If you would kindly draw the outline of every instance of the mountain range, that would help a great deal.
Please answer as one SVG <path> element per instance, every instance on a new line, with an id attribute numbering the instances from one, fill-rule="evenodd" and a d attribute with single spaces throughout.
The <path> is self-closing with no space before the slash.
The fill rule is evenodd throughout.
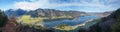
<path id="1" fill-rule="evenodd" d="M 43 9 L 39 8 L 39 9 L 27 11 L 28 10 L 16 9 L 17 10 L 12 9 L 6 10 L 5 13 L 8 17 L 12 15 L 12 16 L 16 17 L 24 15 L 31 15 L 31 17 L 55 17 L 66 16 L 70 16 L 75 17 L 87 15 L 88 14 L 84 12 L 74 11 L 64 11 L 52 9 Z"/>

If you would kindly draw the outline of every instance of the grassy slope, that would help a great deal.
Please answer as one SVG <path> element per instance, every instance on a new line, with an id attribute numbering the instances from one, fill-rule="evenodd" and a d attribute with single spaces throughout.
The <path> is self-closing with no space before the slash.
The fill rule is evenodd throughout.
<path id="1" fill-rule="evenodd" d="M 21 22 L 27 24 L 31 24 L 36 22 L 40 22 L 42 25 L 42 20 L 45 18 L 41 18 L 37 17 L 39 18 L 33 18 L 29 16 L 31 15 L 25 15 L 20 18 L 17 19 L 23 21 Z"/>

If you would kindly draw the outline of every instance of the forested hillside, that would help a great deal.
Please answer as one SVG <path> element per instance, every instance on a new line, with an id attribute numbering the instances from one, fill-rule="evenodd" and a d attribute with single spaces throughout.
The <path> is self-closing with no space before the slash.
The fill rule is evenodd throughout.
<path id="1" fill-rule="evenodd" d="M 117 9 L 117 10 L 113 12 L 113 13 L 108 16 L 101 19 L 101 21 L 98 21 L 100 22 L 90 27 L 89 29 L 85 30 L 79 30 L 83 32 L 83 31 L 86 32 L 119 32 L 120 30 L 120 9 Z"/>

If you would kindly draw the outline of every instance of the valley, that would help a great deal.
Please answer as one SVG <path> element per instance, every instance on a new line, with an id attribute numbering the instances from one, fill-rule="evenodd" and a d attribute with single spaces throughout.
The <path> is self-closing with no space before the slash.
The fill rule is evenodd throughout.
<path id="1" fill-rule="evenodd" d="M 18 27 L 20 27 L 16 29 L 21 29 L 22 28 L 22 32 L 25 32 L 27 30 L 28 32 L 30 28 L 31 31 L 36 31 L 34 32 L 40 31 L 38 32 L 43 31 L 49 30 L 47 31 L 61 32 L 59 31 L 63 32 L 67 31 L 68 32 L 73 32 L 86 31 L 90 31 L 87 29 L 94 29 L 90 27 L 93 27 L 94 25 L 98 25 L 97 24 L 102 22 L 100 21 L 103 21 L 104 16 L 105 17 L 109 17 L 110 14 L 112 14 L 112 12 L 105 13 L 107 12 L 103 13 L 87 13 L 83 12 L 69 11 L 60 11 L 54 10 L 53 12 L 52 8 L 50 11 L 50 9 L 46 11 L 48 12 L 44 12 L 47 10 L 45 9 L 38 9 L 34 11 L 27 11 L 20 9 L 19 9 L 15 11 L 11 10 L 12 11 L 9 10 L 5 12 L 8 17 L 8 18 L 12 19 L 15 18 L 14 21 L 16 20 L 16 22 L 14 23 L 18 24 Z M 16 12 L 19 11 L 19 13 Z M 103 17 L 100 16 L 103 15 Z M 21 31 L 21 30 L 17 30 L 20 31 Z M 103 24 L 99 24 L 101 25 Z M 25 27 L 25 31 L 24 29 Z M 9 14 L 10 13 L 12 14 Z M 22 13 L 24 14 L 21 14 Z M 11 18 L 12 17 L 14 18 Z"/>

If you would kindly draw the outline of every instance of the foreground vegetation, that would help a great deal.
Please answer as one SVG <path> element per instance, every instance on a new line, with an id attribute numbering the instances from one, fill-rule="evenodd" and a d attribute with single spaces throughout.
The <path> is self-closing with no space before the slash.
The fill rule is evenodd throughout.
<path id="1" fill-rule="evenodd" d="M 8 21 L 8 19 L 6 15 L 4 14 L 5 13 L 0 10 L 0 32 L 2 32 L 2 28 L 5 26 Z"/>
<path id="2" fill-rule="evenodd" d="M 120 30 L 120 9 L 119 9 L 115 11 L 110 15 L 101 19 L 98 23 L 90 27 L 89 29 L 85 30 L 81 30 L 79 31 L 84 31 L 84 32 L 88 31 L 93 32 L 119 32 Z"/>
<path id="3" fill-rule="evenodd" d="M 7 16 L 4 14 L 5 13 L 0 10 L 0 27 L 3 27 L 6 23 L 8 20 Z"/>
<path id="4" fill-rule="evenodd" d="M 113 13 L 115 13 L 115 15 L 113 15 L 116 20 L 117 20 L 115 24 L 111 27 L 111 29 L 112 27 L 111 32 L 120 32 L 120 9 L 119 9 Z"/>

